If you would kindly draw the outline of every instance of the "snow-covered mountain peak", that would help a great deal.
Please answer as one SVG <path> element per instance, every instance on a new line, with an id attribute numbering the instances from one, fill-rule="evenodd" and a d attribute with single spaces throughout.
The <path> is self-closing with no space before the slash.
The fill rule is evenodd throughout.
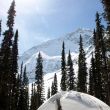
<path id="1" fill-rule="evenodd" d="M 75 66 L 77 65 L 77 61 L 79 49 L 79 39 L 80 35 L 82 35 L 84 44 L 84 48 L 87 54 L 87 57 L 89 57 L 92 49 L 91 41 L 93 33 L 91 30 L 87 29 L 78 29 L 74 32 L 72 32 L 65 35 L 61 37 L 56 39 L 50 40 L 39 45 L 33 47 L 25 52 L 24 53 L 19 59 L 19 66 L 23 60 L 25 66 L 26 64 L 27 66 L 27 70 L 29 74 L 29 78 L 33 78 L 34 76 L 36 62 L 36 58 L 37 58 L 39 52 L 41 53 L 43 60 L 44 73 L 49 73 L 54 72 L 60 69 L 61 65 L 61 58 L 62 44 L 64 40 L 65 44 L 65 50 L 66 56 L 67 56 L 69 49 L 72 53 L 72 56 L 73 62 Z"/>

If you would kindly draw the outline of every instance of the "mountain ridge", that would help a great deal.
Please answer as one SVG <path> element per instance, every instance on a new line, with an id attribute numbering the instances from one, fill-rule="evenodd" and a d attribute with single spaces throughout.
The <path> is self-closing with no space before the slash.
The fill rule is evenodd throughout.
<path id="1" fill-rule="evenodd" d="M 93 48 L 92 45 L 92 38 L 93 32 L 89 29 L 79 29 L 74 32 L 69 33 L 64 36 L 57 39 L 50 40 L 41 44 L 42 45 L 35 46 L 28 50 L 29 51 L 24 52 L 24 53 L 19 59 L 19 67 L 22 61 L 23 61 L 25 66 L 27 66 L 27 70 L 29 77 L 29 78 L 33 78 L 34 76 L 36 62 L 36 58 L 37 58 L 39 52 L 41 52 L 42 58 L 43 56 L 43 61 L 44 73 L 49 73 L 54 72 L 60 69 L 61 65 L 61 56 L 62 46 L 63 40 L 65 43 L 65 50 L 66 56 L 67 58 L 68 51 L 71 50 L 72 58 L 74 65 L 75 66 L 78 67 L 76 66 L 77 64 L 78 55 L 79 49 L 79 39 L 80 35 L 82 35 L 84 44 L 84 48 L 87 54 L 86 56 L 88 61 L 87 62 L 89 61 L 88 58 L 90 59 L 90 54 Z M 75 70 L 76 72 L 76 69 Z M 31 70 L 33 71 L 30 71 Z"/>

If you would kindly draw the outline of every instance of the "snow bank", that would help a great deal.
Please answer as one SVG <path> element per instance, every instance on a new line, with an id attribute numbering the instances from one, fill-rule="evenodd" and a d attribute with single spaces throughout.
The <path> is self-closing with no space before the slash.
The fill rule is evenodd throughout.
<path id="1" fill-rule="evenodd" d="M 96 98 L 87 94 L 77 92 L 73 91 L 69 91 L 71 92 L 62 92 L 58 93 L 45 102 L 38 110 L 59 110 L 56 108 L 58 108 L 57 104 L 57 100 L 60 100 L 61 105 L 62 109 L 63 110 L 110 110 L 110 107 L 103 102 Z"/>

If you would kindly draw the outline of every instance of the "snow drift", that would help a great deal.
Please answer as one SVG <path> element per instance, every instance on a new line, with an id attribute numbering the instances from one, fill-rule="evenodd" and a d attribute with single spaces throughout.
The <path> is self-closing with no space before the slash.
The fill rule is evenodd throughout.
<path id="1" fill-rule="evenodd" d="M 58 110 L 58 99 L 59 101 L 61 106 L 61 110 L 110 110 L 110 107 L 103 102 L 96 98 L 87 94 L 82 93 L 73 91 L 69 91 L 71 92 L 62 92 L 58 93 L 45 102 L 38 110 Z"/>

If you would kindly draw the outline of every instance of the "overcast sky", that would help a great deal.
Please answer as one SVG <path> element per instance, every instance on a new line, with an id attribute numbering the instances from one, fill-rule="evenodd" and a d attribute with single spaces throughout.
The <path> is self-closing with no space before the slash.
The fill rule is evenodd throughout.
<path id="1" fill-rule="evenodd" d="M 76 30 L 79 28 L 88 28 L 93 29 L 95 26 L 95 21 L 94 23 L 95 17 L 96 10 L 97 11 L 102 12 L 102 6 L 100 2 L 100 0 L 15 0 L 16 2 L 16 16 L 15 29 L 18 29 L 19 31 L 19 42 L 20 54 L 22 53 L 33 46 L 37 45 L 41 43 L 50 39 L 54 39 L 55 38 L 60 37 L 65 34 Z M 13 0 L 0 0 L 0 17 L 3 21 L 3 29 L 5 29 L 6 20 L 7 16 L 7 11 L 9 8 L 12 1 Z"/>

